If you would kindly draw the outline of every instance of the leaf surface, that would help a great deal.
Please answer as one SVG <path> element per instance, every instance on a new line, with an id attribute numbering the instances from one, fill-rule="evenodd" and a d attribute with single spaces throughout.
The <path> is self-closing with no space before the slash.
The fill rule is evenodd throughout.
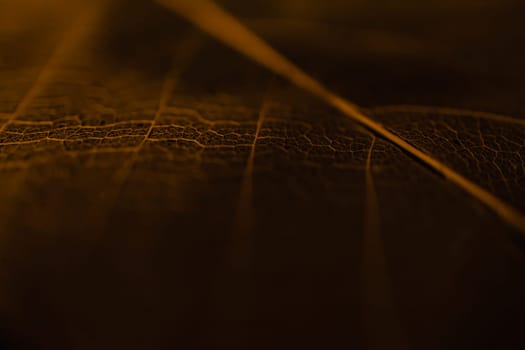
<path id="1" fill-rule="evenodd" d="M 66 35 L 52 29 L 31 33 L 33 41 L 13 41 L 27 34 L 4 34 L 0 72 L 0 180 L 0 224 L 2 228 L 2 309 L 7 337 L 14 343 L 43 344 L 45 348 L 183 348 L 336 348 L 340 346 L 358 348 L 514 348 L 523 342 L 518 332 L 525 309 L 523 301 L 525 261 L 516 230 L 482 202 L 385 139 L 366 130 L 336 110 L 202 34 L 163 9 L 147 2 L 128 8 L 128 16 L 116 16 L 120 7 L 72 21 Z M 520 110 L 507 104 L 506 89 L 518 98 L 520 90 L 482 85 L 478 95 L 454 85 L 455 69 L 465 75 L 487 77 L 460 59 L 447 61 L 451 48 L 460 47 L 462 38 L 453 37 L 444 45 L 422 44 L 421 36 L 440 36 L 436 32 L 412 31 L 419 21 L 410 16 L 402 44 L 412 43 L 413 51 L 374 44 L 379 34 L 397 37 L 387 22 L 377 26 L 373 41 L 357 35 L 348 46 L 321 31 L 352 31 L 353 19 L 370 10 L 367 4 L 349 16 L 348 27 L 326 25 L 325 20 L 305 17 L 314 25 L 290 28 L 287 21 L 277 37 L 245 7 L 225 2 L 251 26 L 300 66 L 350 98 L 363 102 L 362 113 L 421 151 L 428 154 L 519 211 L 524 211 L 524 124 Z M 326 38 L 325 55 L 297 39 L 306 36 Z M 383 72 L 402 72 L 417 61 L 405 82 L 385 79 Z M 447 63 L 437 71 L 424 46 L 433 47 Z M 416 84 L 419 79 L 441 76 L 450 85 Z M 471 47 L 483 52 L 492 44 L 478 40 Z M 336 40 L 341 58 L 331 53 L 329 40 Z M 102 22 L 86 32 L 82 20 Z M 376 15 L 396 21 L 384 11 Z"/>

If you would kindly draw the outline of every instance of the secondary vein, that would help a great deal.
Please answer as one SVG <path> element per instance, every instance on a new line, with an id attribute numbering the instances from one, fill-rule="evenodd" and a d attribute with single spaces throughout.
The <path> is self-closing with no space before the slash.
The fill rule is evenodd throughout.
<path id="1" fill-rule="evenodd" d="M 373 152 L 377 141 L 376 136 L 371 135 L 372 141 L 368 152 L 365 171 L 366 193 L 366 202 L 363 245 L 363 279 L 364 315 L 367 334 L 367 341 L 370 349 L 407 349 L 403 336 L 402 326 L 398 317 L 396 305 L 394 301 L 383 239 L 381 233 L 381 225 L 378 198 L 373 176 L 372 163 Z"/>

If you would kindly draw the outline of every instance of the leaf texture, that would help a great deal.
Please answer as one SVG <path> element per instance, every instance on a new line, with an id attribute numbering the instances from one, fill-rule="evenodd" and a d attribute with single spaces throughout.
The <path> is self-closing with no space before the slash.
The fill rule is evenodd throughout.
<path id="1" fill-rule="evenodd" d="M 0 326 L 5 330 L 2 342 L 29 349 L 154 348 L 273 348 L 442 349 L 519 348 L 524 345 L 519 333 L 525 310 L 525 261 L 517 230 L 500 218 L 494 211 L 384 138 L 371 133 L 331 107 L 206 36 L 157 5 L 138 1 L 123 14 L 121 5 L 95 7 L 93 15 L 70 21 L 65 35 L 51 27 L 40 32 L 3 34 L 0 73 L 0 200 L 1 250 Z M 251 6 L 222 2 L 288 57 L 345 96 L 363 102 L 361 112 L 418 149 L 436 159 L 521 212 L 525 211 L 523 111 L 507 102 L 521 95 L 514 85 L 523 74 L 511 58 L 494 81 L 506 76 L 506 69 L 514 69 L 515 78 L 499 90 L 491 83 L 482 83 L 475 93 L 450 81 L 482 81 L 483 63 L 468 65 L 469 59 L 450 59 L 452 51 L 464 44 L 462 37 L 447 38 L 446 45 L 425 44 L 421 37 L 439 37 L 438 31 L 417 32 L 418 16 L 398 17 L 360 2 L 343 16 L 349 24 L 329 25 L 340 17 L 338 1 L 315 10 L 320 19 L 303 12 L 299 21 L 282 23 L 278 30 L 265 25 L 264 11 L 274 14 L 278 2 L 268 1 L 255 16 Z M 386 21 L 352 27 L 370 11 Z M 472 50 L 491 51 L 490 37 L 473 41 Z M 381 35 L 396 39 L 401 48 L 377 44 Z M 493 9 L 488 6 L 469 23 L 475 26 Z M 345 45 L 332 33 L 354 32 Z M 398 18 L 407 22 L 404 34 L 395 33 Z M 403 73 L 412 66 L 403 84 L 391 76 Z M 420 81 L 442 76 L 443 85 Z M 319 37 L 325 42 L 322 52 L 313 45 Z M 436 69 L 434 53 L 445 63 Z M 525 52 L 521 47 L 512 48 L 516 56 Z"/>

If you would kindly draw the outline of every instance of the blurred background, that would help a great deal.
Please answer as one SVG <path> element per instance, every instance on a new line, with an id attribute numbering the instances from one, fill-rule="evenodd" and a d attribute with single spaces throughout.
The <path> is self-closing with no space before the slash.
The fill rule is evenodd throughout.
<path id="1" fill-rule="evenodd" d="M 300 66 L 323 81 L 334 90 L 365 106 L 385 104 L 421 104 L 453 106 L 523 115 L 522 101 L 524 97 L 522 82 L 525 74 L 523 66 L 525 34 L 522 28 L 524 5 L 522 1 L 504 0 L 468 1 L 400 1 L 344 0 L 318 1 L 314 0 L 262 1 L 247 2 L 220 0 L 221 4 Z M 23 48 L 28 40 L 38 46 L 64 32 L 70 22 L 83 12 L 85 6 L 100 7 L 100 20 L 97 24 L 99 51 L 119 65 L 130 64 L 150 73 L 155 68 L 166 66 L 170 44 L 186 23 L 153 1 L 145 0 L 130 1 L 107 0 L 90 1 L 30 0 L 11 1 L 3 0 L 1 4 L 1 40 L 8 43 L 9 51 Z M 149 62 L 152 51 L 156 57 L 154 65 Z"/>

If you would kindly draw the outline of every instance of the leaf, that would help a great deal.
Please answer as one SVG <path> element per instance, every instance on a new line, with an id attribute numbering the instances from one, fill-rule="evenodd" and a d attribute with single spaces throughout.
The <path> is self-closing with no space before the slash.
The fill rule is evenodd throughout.
<path id="1" fill-rule="evenodd" d="M 0 150 L 2 253 L 1 309 L 6 318 L 7 336 L 18 342 L 18 336 L 51 348 L 194 348 L 335 348 L 339 346 L 361 348 L 513 348 L 520 343 L 520 319 L 525 313 L 523 301 L 525 261 L 517 242 L 518 232 L 483 203 L 385 138 L 376 136 L 315 98 L 295 88 L 255 64 L 179 22 L 159 7 L 143 3 L 128 14 L 147 13 L 164 25 L 145 23 L 143 38 L 127 37 L 136 24 L 129 18 L 109 16 L 108 23 L 68 48 L 67 34 L 57 51 L 69 53 L 58 62 L 49 47 L 35 48 L 33 42 L 4 43 L 9 50 L 0 72 L 1 117 Z M 467 110 L 386 103 L 387 92 L 358 112 L 510 205 L 523 212 L 523 119 Z M 308 49 L 292 47 L 298 62 L 307 55 Z M 323 67 L 313 71 L 330 81 Z M 33 52 L 27 60 L 9 58 Z M 351 80 L 342 79 L 337 84 L 354 85 Z M 322 63 L 328 58 L 316 57 L 313 63 Z"/>
<path id="2" fill-rule="evenodd" d="M 525 232 L 525 216 L 490 193 L 435 158 L 420 150 L 388 130 L 371 118 L 361 113 L 356 105 L 335 94 L 295 65 L 275 50 L 228 13 L 209 0 L 200 0 L 190 3 L 179 0 L 163 0 L 159 2 L 194 23 L 198 27 L 207 32 L 212 36 L 221 41 L 265 67 L 284 77 L 297 86 L 319 97 L 357 123 L 368 129 L 375 134 L 384 138 L 424 164 L 456 184 L 491 208 L 505 220 L 519 230 Z"/>

